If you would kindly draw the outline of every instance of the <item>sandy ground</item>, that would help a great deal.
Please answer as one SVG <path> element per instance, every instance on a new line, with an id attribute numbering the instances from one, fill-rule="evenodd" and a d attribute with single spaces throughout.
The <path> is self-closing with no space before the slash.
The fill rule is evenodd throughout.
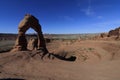
<path id="1" fill-rule="evenodd" d="M 0 79 L 4 79 L 9 80 L 7 79 L 13 80 L 11 79 L 18 80 L 60 80 L 120 80 L 120 57 L 120 41 L 92 41 L 88 40 L 88 41 L 65 41 L 56 41 L 48 44 L 47 46 L 50 52 L 54 52 L 56 54 L 65 53 L 65 51 L 68 55 L 72 55 L 76 56 L 76 61 L 68 61 L 60 60 L 56 58 L 52 60 L 53 59 L 46 59 L 46 58 L 43 60 L 27 57 L 29 58 L 22 58 L 19 56 L 16 57 L 15 54 L 17 53 L 9 53 L 11 52 L 0 54 Z M 27 51 L 25 52 L 17 52 L 25 54 L 30 52 Z"/>

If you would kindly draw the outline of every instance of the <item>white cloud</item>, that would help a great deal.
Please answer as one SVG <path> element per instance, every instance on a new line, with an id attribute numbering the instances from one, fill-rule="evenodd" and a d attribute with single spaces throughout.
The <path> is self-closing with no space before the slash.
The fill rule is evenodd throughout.
<path id="1" fill-rule="evenodd" d="M 88 16 L 90 16 L 94 14 L 95 13 L 92 8 L 91 5 L 91 0 L 88 0 L 88 7 L 85 9 L 81 9 L 82 13 L 83 12 Z"/>
<path id="2" fill-rule="evenodd" d="M 94 14 L 94 13 L 90 7 L 86 8 L 88 9 L 83 9 L 80 11 L 84 12 L 87 16 L 90 16 Z"/>

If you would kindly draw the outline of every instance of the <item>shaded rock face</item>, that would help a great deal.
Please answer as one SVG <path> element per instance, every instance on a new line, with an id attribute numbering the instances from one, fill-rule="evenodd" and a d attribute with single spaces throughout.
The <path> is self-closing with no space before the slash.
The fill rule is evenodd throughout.
<path id="1" fill-rule="evenodd" d="M 20 51 L 27 50 L 27 42 L 25 34 L 28 29 L 30 28 L 34 29 L 37 33 L 37 39 L 38 37 L 37 44 L 37 49 L 41 49 L 42 48 L 46 49 L 46 51 L 45 49 L 46 53 L 49 51 L 47 51 L 45 41 L 42 33 L 41 26 L 39 23 L 38 19 L 33 16 L 34 15 L 26 14 L 22 20 L 20 22 L 18 28 L 18 36 L 16 41 L 15 46 L 14 46 L 12 51 Z"/>
<path id="2" fill-rule="evenodd" d="M 108 34 L 109 37 L 113 36 L 120 37 L 120 27 L 118 28 L 117 28 L 114 30 L 110 30 Z"/>

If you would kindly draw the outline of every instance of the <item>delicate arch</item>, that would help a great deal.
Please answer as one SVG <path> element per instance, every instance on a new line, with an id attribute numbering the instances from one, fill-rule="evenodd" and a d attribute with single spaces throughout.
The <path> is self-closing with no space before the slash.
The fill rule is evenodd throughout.
<path id="1" fill-rule="evenodd" d="M 27 42 L 25 34 L 28 29 L 30 28 L 34 29 L 37 33 L 38 41 L 38 48 L 36 49 L 42 49 L 40 48 L 44 49 L 44 50 L 47 54 L 48 50 L 47 51 L 46 46 L 44 38 L 42 33 L 41 26 L 39 23 L 39 20 L 32 15 L 28 14 L 26 14 L 23 19 L 23 20 L 20 21 L 18 28 L 18 34 L 16 42 L 13 50 L 11 51 L 20 51 L 27 50 Z"/>

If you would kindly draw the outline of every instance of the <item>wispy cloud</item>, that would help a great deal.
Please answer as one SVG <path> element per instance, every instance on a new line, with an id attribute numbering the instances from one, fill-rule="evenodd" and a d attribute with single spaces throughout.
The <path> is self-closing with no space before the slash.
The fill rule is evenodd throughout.
<path id="1" fill-rule="evenodd" d="M 60 19 L 67 21 L 73 21 L 75 19 L 70 16 L 64 15 L 66 16 L 59 16 Z"/>
<path id="2" fill-rule="evenodd" d="M 97 15 L 95 11 L 93 10 L 92 5 L 92 0 L 88 0 L 87 3 L 88 1 L 88 5 L 86 9 L 81 9 L 82 12 L 84 12 L 84 14 L 88 16 L 92 16 L 98 19 L 103 19 L 104 17 L 100 15 Z"/>
<path id="3" fill-rule="evenodd" d="M 81 9 L 82 13 L 83 12 L 88 16 L 90 16 L 94 14 L 95 13 L 92 8 L 91 3 L 93 1 L 89 0 L 88 1 L 88 7 L 85 9 Z"/>
<path id="4" fill-rule="evenodd" d="M 105 17 L 101 16 L 97 16 L 98 19 L 103 19 Z"/>

